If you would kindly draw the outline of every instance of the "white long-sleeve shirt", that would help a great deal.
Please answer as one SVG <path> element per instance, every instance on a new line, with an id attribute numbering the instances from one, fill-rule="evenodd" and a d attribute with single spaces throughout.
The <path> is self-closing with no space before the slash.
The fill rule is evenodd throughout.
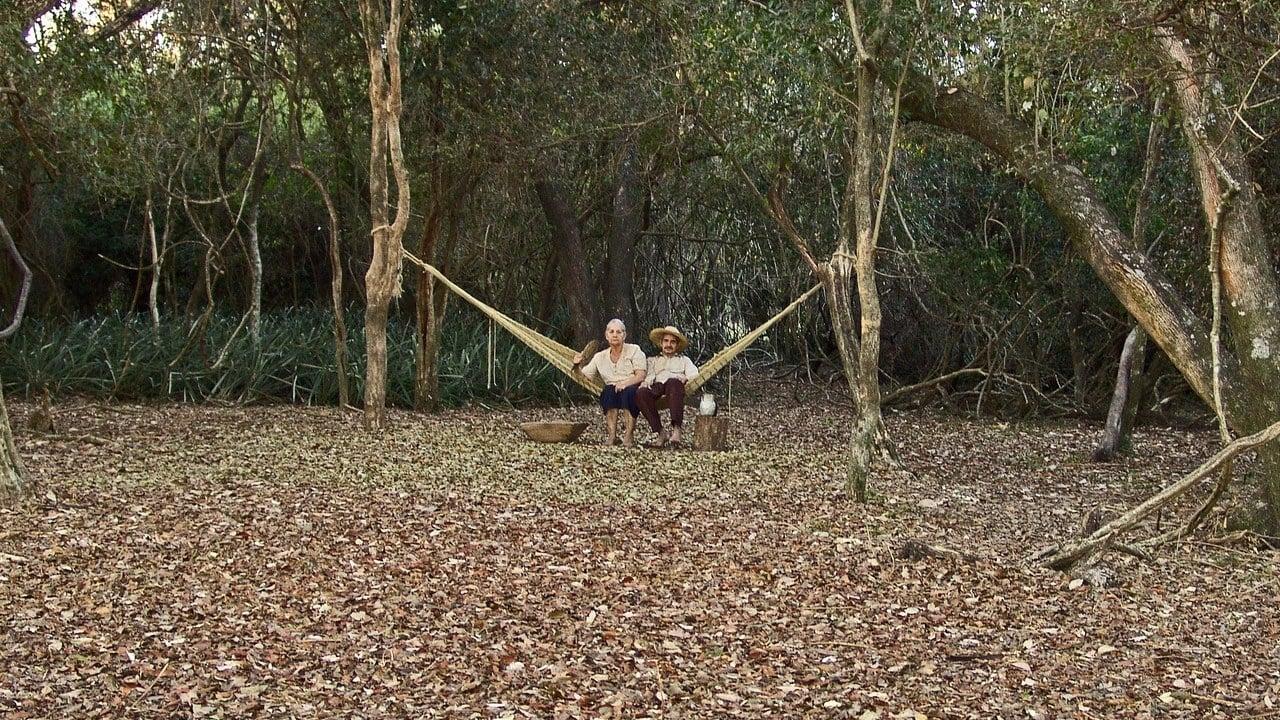
<path id="1" fill-rule="evenodd" d="M 646 375 L 642 385 L 647 387 L 655 383 L 662 383 L 674 378 L 686 383 L 700 375 L 697 367 L 687 356 L 681 355 L 670 356 L 660 355 L 648 358 Z"/>

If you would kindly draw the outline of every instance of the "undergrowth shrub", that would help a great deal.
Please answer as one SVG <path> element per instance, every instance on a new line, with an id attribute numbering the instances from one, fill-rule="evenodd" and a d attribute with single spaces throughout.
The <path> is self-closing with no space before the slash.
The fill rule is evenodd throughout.
<path id="1" fill-rule="evenodd" d="M 200 337 L 188 337 L 189 326 L 180 319 L 165 319 L 156 333 L 145 316 L 120 313 L 71 321 L 29 319 L 17 335 L 0 345 L 0 375 L 7 393 L 33 398 L 47 389 L 55 397 L 75 395 L 121 401 L 163 400 L 193 402 L 216 400 L 240 402 L 282 402 L 324 405 L 337 404 L 338 395 L 331 313 L 317 309 L 299 309 L 262 315 L 260 349 L 256 350 L 244 329 L 235 337 L 221 365 L 216 361 L 240 321 L 235 315 L 214 315 Z M 556 403 L 583 399 L 572 383 L 540 357 L 499 328 L 492 334 L 493 378 L 489 378 L 490 321 L 468 307 L 451 310 L 445 323 L 439 368 L 441 396 L 446 406 L 481 403 L 522 405 Z M 407 318 L 399 318 L 388 327 L 388 403 L 406 408 L 412 405 L 414 361 L 413 329 Z M 357 403 L 363 394 L 364 346 L 362 313 L 352 311 L 348 316 L 348 360 L 352 396 Z"/>

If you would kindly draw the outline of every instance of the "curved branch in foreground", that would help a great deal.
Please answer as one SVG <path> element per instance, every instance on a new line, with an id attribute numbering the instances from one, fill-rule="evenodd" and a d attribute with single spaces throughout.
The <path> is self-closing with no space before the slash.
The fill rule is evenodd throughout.
<path id="1" fill-rule="evenodd" d="M 1132 528 L 1159 509 L 1189 490 L 1205 478 L 1232 461 L 1236 456 L 1270 442 L 1280 436 L 1280 420 L 1257 433 L 1237 439 L 1225 446 L 1196 469 L 1119 517 L 1104 525 L 1085 539 L 1072 542 L 1050 549 L 1051 554 L 1041 564 L 1048 568 L 1065 571 L 1113 541 L 1113 537 Z"/>
<path id="2" fill-rule="evenodd" d="M 16 305 L 11 323 L 0 332 L 0 340 L 10 338 L 17 330 L 22 322 L 27 304 L 32 280 L 32 273 L 17 247 L 3 220 L 0 220 L 0 238 L 3 242 L 5 249 L 19 270 L 22 278 Z"/>

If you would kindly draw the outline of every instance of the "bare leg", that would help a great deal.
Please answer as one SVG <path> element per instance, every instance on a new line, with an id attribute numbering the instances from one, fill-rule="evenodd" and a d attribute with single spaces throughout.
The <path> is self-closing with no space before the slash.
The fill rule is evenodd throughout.
<path id="1" fill-rule="evenodd" d="M 616 409 L 611 409 L 606 412 L 606 445 L 611 446 L 616 444 L 616 432 L 617 418 L 619 411 Z"/>
<path id="2" fill-rule="evenodd" d="M 634 446 L 634 436 L 635 418 L 628 412 L 624 410 L 617 411 L 622 415 L 624 423 L 624 436 L 623 445 L 629 448 Z"/>

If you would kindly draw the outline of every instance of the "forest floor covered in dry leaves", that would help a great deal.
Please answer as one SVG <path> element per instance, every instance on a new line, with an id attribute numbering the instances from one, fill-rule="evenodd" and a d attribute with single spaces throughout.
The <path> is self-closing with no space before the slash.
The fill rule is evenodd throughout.
<path id="1" fill-rule="evenodd" d="M 42 487 L 37 497 L 0 514 L 0 717 L 585 718 L 841 717 L 856 718 L 1280 718 L 1280 564 L 1274 556 L 1192 542 L 1166 549 L 1154 564 L 1110 559 L 1121 585 L 1097 589 L 1024 562 L 1035 549 L 1074 532 L 1084 512 L 1101 503 L 1119 510 L 1199 463 L 1213 445 L 1212 433 L 1151 429 L 1138 432 L 1135 457 L 1110 465 L 1084 464 L 1098 428 L 1077 421 L 1004 423 L 915 412 L 888 418 L 911 475 L 879 474 L 869 505 L 852 504 L 840 489 L 849 410 L 814 399 L 776 409 L 759 397 L 730 411 L 732 450 L 716 453 L 602 448 L 594 425 L 577 445 L 536 445 L 521 440 L 516 424 L 525 419 L 598 418 L 594 408 L 450 411 L 434 417 L 393 411 L 391 429 L 373 436 L 360 428 L 359 416 L 330 408 L 101 405 L 74 401 L 55 406 L 56 434 L 36 435 L 24 427 L 31 405 L 13 403 L 18 449 Z M 972 560 L 899 558 L 907 538 L 972 552 Z"/>

